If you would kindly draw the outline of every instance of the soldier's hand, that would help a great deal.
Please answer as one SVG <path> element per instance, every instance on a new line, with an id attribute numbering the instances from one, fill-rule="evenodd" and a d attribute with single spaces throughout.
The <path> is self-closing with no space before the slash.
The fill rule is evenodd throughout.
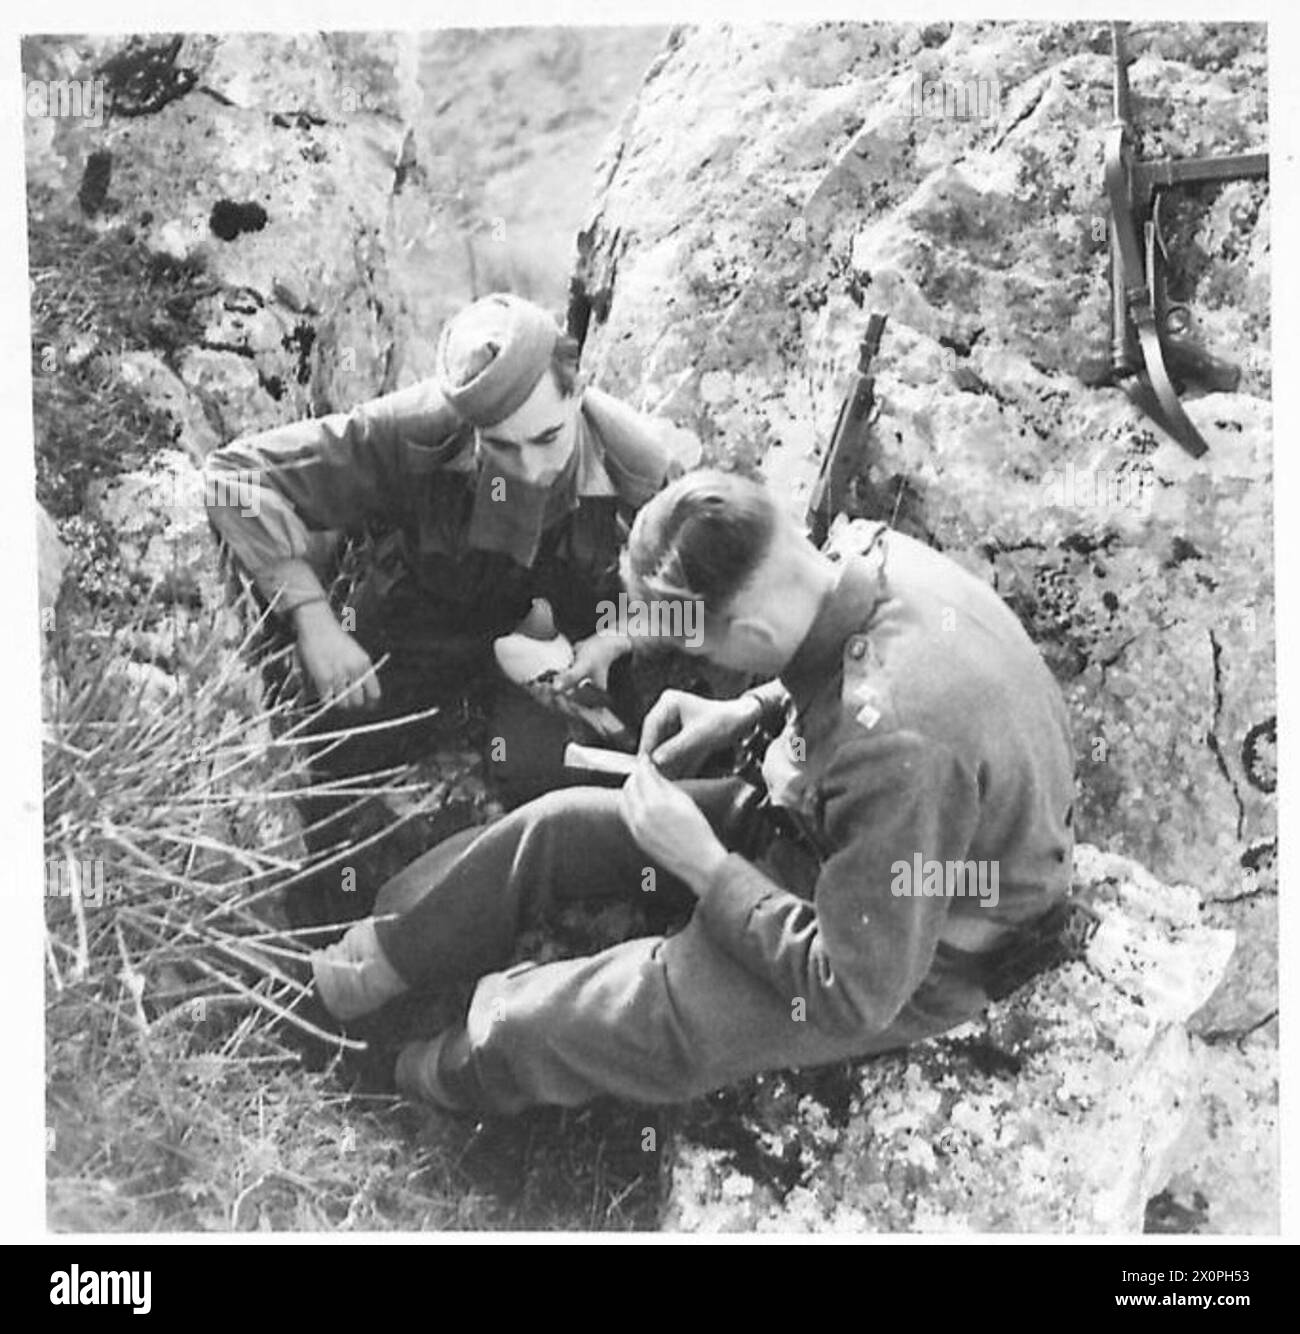
<path id="1" fill-rule="evenodd" d="M 320 699 L 331 701 L 344 709 L 359 709 L 379 702 L 381 691 L 370 657 L 349 633 L 342 628 L 326 604 L 318 603 L 300 609 L 296 617 L 298 624 L 298 651 L 303 668 L 311 680 Z"/>
<path id="2" fill-rule="evenodd" d="M 644 753 L 620 791 L 620 807 L 625 823 L 640 848 L 654 862 L 690 886 L 697 894 L 702 893 L 720 862 L 726 858 L 727 851 L 694 801 L 679 787 L 661 774 Z"/>
<path id="3" fill-rule="evenodd" d="M 638 753 L 651 757 L 659 770 L 670 777 L 686 776 L 694 772 L 709 755 L 734 743 L 757 721 L 762 708 L 752 695 L 730 700 L 711 700 L 685 692 L 667 689 L 645 717 Z"/>
<path id="4" fill-rule="evenodd" d="M 562 692 L 571 690 L 584 680 L 591 680 L 600 690 L 607 690 L 609 671 L 613 663 L 631 649 L 631 642 L 625 636 L 597 633 L 575 645 L 573 662 L 570 667 L 558 673 L 553 682 L 554 688 Z"/>

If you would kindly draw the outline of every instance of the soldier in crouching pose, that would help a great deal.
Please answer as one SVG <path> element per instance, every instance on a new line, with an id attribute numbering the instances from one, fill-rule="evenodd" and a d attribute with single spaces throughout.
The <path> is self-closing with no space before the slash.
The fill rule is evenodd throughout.
<path id="1" fill-rule="evenodd" d="M 611 665 L 628 649 L 625 639 L 595 635 L 599 602 L 618 593 L 618 555 L 635 509 L 698 458 L 699 443 L 690 433 L 578 383 L 578 347 L 539 306 L 509 294 L 493 294 L 465 307 L 442 330 L 433 377 L 343 412 L 237 439 L 208 458 L 206 495 L 213 524 L 295 635 L 300 661 L 319 698 L 334 703 L 318 731 L 418 712 L 477 679 L 498 678 L 491 641 L 515 629 L 540 598 L 548 602 L 555 628 L 576 644 L 573 662 L 554 682 L 561 693 L 587 680 L 604 689 Z M 496 690 L 488 763 L 506 801 L 513 805 L 555 784 L 567 731 L 563 718 L 548 717 L 534 699 L 501 683 Z M 323 531 L 372 532 L 379 538 L 374 558 L 343 624 L 332 608 L 312 558 Z M 417 729 L 369 729 L 329 749 L 322 778 L 355 774 L 418 757 Z"/>
<path id="2" fill-rule="evenodd" d="M 698 599 L 703 605 L 703 654 L 716 663 L 773 679 L 730 700 L 667 692 L 647 716 L 635 769 L 621 790 L 577 788 L 554 792 L 507 815 L 450 858 L 437 850 L 408 867 L 379 897 L 406 910 L 357 923 L 338 945 L 313 957 L 317 996 L 345 1023 L 407 992 L 478 980 L 463 1021 L 396 1054 L 397 1087 L 443 1108 L 511 1113 L 535 1104 L 576 1105 L 603 1093 L 646 1104 L 685 1100 L 766 1069 L 798 1067 L 875 1054 L 937 1034 L 977 1014 L 988 1002 L 986 984 L 998 955 L 1065 897 L 1071 880 L 1073 761 L 1065 708 L 1054 680 L 1020 623 L 990 588 L 940 553 L 881 527 L 860 552 L 835 561 L 813 547 L 760 482 L 704 470 L 676 480 L 639 511 L 624 559 L 625 584 L 633 599 Z M 692 898 L 690 922 L 676 934 L 630 940 L 586 958 L 505 967 L 518 930 L 555 904 L 613 895 L 641 896 L 648 890 Z M 770 801 L 783 812 L 783 829 L 758 856 L 729 847 L 730 782 L 672 781 L 702 755 L 732 743 L 772 710 L 786 718 L 762 765 Z M 993 893 L 971 881 L 972 866 L 994 867 Z M 933 873 L 957 865 L 964 877 Z"/>

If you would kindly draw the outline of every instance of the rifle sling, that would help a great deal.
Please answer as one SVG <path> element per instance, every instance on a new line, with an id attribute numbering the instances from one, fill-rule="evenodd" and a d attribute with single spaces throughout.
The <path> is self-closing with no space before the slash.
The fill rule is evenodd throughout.
<path id="1" fill-rule="evenodd" d="M 1131 400 L 1194 457 L 1201 457 L 1209 447 L 1186 414 L 1168 374 L 1157 319 L 1155 293 L 1157 228 L 1152 220 L 1145 223 L 1145 248 L 1139 241 L 1132 203 L 1130 165 L 1124 126 L 1113 127 L 1107 138 L 1104 177 L 1106 191 L 1111 210 L 1112 236 L 1119 249 L 1124 274 L 1127 312 L 1137 332 L 1145 371 L 1126 375 L 1127 368 L 1116 366 L 1117 377 Z M 1160 411 L 1151 411 L 1153 394 Z"/>

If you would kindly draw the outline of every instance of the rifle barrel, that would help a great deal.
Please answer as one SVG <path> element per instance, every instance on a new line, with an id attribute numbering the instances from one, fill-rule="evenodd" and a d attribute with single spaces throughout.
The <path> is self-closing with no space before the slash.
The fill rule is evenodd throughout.
<path id="1" fill-rule="evenodd" d="M 1114 74 L 1114 114 L 1116 121 L 1127 122 L 1129 118 L 1130 94 L 1128 75 L 1128 58 L 1125 39 L 1126 22 L 1116 21 L 1111 23 L 1112 43 L 1115 67 Z"/>
<path id="2" fill-rule="evenodd" d="M 858 369 L 859 374 L 865 374 L 869 371 L 871 363 L 878 351 L 887 319 L 886 315 L 874 313 L 868 319 L 868 326 L 860 345 Z"/>

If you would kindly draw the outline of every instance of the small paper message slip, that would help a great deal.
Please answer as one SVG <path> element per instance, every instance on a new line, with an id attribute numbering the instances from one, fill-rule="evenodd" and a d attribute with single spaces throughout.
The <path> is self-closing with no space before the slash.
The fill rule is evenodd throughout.
<path id="1" fill-rule="evenodd" d="M 629 775 L 637 765 L 637 756 L 620 751 L 583 745 L 576 742 L 568 742 L 564 751 L 564 763 L 566 768 L 590 772 Z"/>

